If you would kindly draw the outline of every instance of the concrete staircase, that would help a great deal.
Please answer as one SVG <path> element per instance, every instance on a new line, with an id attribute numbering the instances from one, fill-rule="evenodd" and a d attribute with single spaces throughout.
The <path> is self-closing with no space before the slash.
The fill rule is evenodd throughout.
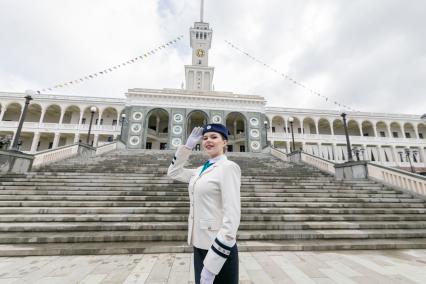
<path id="1" fill-rule="evenodd" d="M 139 151 L 118 151 L 88 160 L 72 159 L 46 167 L 25 175 L 11 175 L 0 176 L 0 256 L 79 254 L 109 254 L 155 252 L 188 252 L 193 250 L 186 245 L 187 218 L 189 211 L 187 185 L 168 179 L 166 172 L 174 153 L 170 151 Z M 426 248 L 426 204 L 424 199 L 417 198 L 370 181 L 335 181 L 333 177 L 307 166 L 286 163 L 267 154 L 229 153 L 228 157 L 242 167 L 242 218 L 238 237 L 239 251 L 272 250 L 390 249 L 395 248 Z M 189 166 L 198 166 L 207 159 L 202 154 L 194 152 Z"/>

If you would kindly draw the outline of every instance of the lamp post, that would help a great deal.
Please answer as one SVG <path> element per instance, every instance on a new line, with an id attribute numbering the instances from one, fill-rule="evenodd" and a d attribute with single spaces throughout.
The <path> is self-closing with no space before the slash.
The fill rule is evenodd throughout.
<path id="1" fill-rule="evenodd" d="M 295 144 L 294 135 L 293 126 L 294 118 L 292 117 L 290 117 L 289 120 L 291 128 L 292 142 L 291 151 L 292 153 L 295 149 Z"/>
<path id="2" fill-rule="evenodd" d="M 94 114 L 96 111 L 97 110 L 96 107 L 91 107 L 90 109 L 91 113 L 91 117 L 89 126 L 88 135 L 86 140 L 86 144 L 90 145 L 89 144 L 91 130 Z"/>
<path id="3" fill-rule="evenodd" d="M 124 112 L 121 116 L 121 125 L 120 138 L 122 141 L 123 131 L 124 123 L 126 118 L 126 114 Z"/>
<path id="4" fill-rule="evenodd" d="M 346 113 L 342 113 L 341 115 L 343 119 L 343 122 L 345 133 L 347 145 L 348 159 L 348 161 L 353 161 L 353 158 L 351 148 L 349 136 L 347 127 L 346 118 L 347 114 Z"/>
<path id="5" fill-rule="evenodd" d="M 415 170 L 412 164 L 410 155 L 412 154 L 415 155 L 418 153 L 416 151 L 412 151 L 408 148 L 405 148 L 404 150 L 406 157 L 409 162 L 412 174 L 413 173 L 415 173 Z"/>
<path id="6" fill-rule="evenodd" d="M 365 149 L 362 147 L 354 147 L 352 150 L 355 154 L 357 161 L 358 161 L 362 160 L 360 158 L 360 152 L 364 158 L 364 153 Z M 364 159 L 363 157 L 362 159 Z"/>
<path id="7" fill-rule="evenodd" d="M 30 102 L 33 98 L 31 97 L 34 96 L 35 92 L 31 90 L 28 90 L 24 93 L 26 94 L 25 99 L 25 103 L 24 108 L 22 112 L 22 114 L 20 118 L 16 134 L 11 147 L 11 150 L 19 151 L 18 143 L 19 143 L 22 129 L 28 109 Z"/>
<path id="8" fill-rule="evenodd" d="M 268 129 L 270 129 L 270 126 L 268 126 L 268 121 L 265 120 L 264 123 L 265 130 L 266 136 L 266 146 L 267 148 L 269 144 L 268 137 Z"/>

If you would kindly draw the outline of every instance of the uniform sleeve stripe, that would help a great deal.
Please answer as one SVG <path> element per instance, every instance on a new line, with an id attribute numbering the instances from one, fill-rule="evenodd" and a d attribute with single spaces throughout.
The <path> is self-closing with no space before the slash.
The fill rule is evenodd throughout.
<path id="1" fill-rule="evenodd" d="M 225 245 L 216 238 L 215 241 L 219 246 L 226 250 L 229 250 L 229 252 L 232 248 L 228 246 Z"/>
<path id="2" fill-rule="evenodd" d="M 174 161 L 172 161 L 171 164 L 174 165 Z"/>
<path id="3" fill-rule="evenodd" d="M 228 256 L 224 254 L 219 251 L 213 246 L 210 248 L 218 255 L 226 259 L 228 258 Z"/>
<path id="4" fill-rule="evenodd" d="M 173 159 L 175 161 L 177 159 L 175 155 Z"/>

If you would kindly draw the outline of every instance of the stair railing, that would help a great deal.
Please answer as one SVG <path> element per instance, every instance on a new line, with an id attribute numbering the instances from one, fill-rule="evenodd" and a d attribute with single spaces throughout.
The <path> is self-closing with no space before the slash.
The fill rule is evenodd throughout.
<path id="1" fill-rule="evenodd" d="M 421 175 L 389 167 L 376 164 L 371 162 L 366 163 L 367 171 L 366 169 L 368 179 L 381 183 L 385 185 L 400 189 L 421 197 L 426 198 L 426 177 Z M 334 175 L 336 174 L 335 167 L 336 163 L 330 161 L 320 157 L 300 151 L 300 160 L 305 163 L 313 166 L 321 170 Z M 280 159 L 286 161 L 290 161 L 289 157 L 293 154 L 287 154 L 271 146 L 271 154 Z"/>
<path id="2" fill-rule="evenodd" d="M 34 158 L 32 166 L 32 168 L 37 168 L 47 164 L 55 162 L 76 156 L 78 153 L 79 143 L 75 143 L 75 144 L 68 145 L 60 147 L 39 152 L 35 154 L 34 153 Z"/>
<path id="3" fill-rule="evenodd" d="M 34 159 L 32 164 L 32 168 L 38 168 L 48 164 L 56 162 L 77 156 L 81 153 L 80 148 L 84 146 L 80 143 L 73 144 L 60 147 L 39 152 L 34 155 Z M 95 150 L 95 155 L 100 155 L 117 149 L 117 142 L 113 142 L 109 143 L 96 148 L 89 147 Z"/>
<path id="4" fill-rule="evenodd" d="M 367 165 L 368 178 L 377 181 L 386 185 L 406 190 L 417 195 L 426 196 L 426 177 L 420 175 L 397 169 L 384 166 L 369 162 Z"/>
<path id="5" fill-rule="evenodd" d="M 335 173 L 335 163 L 325 159 L 304 152 L 300 152 L 301 157 L 301 161 L 302 161 L 307 164 L 311 165 L 323 171 L 334 175 Z"/>

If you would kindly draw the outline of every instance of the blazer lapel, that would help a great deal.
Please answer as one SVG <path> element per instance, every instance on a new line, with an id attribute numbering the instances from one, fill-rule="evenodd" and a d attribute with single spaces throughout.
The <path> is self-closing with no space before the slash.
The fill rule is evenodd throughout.
<path id="1" fill-rule="evenodd" d="M 201 168 L 198 172 L 198 176 L 200 177 L 212 171 L 217 167 L 221 165 L 223 162 L 227 160 L 227 159 L 226 155 L 225 157 L 212 165 L 203 172 L 200 175 L 201 169 L 202 171 L 202 166 Z"/>

